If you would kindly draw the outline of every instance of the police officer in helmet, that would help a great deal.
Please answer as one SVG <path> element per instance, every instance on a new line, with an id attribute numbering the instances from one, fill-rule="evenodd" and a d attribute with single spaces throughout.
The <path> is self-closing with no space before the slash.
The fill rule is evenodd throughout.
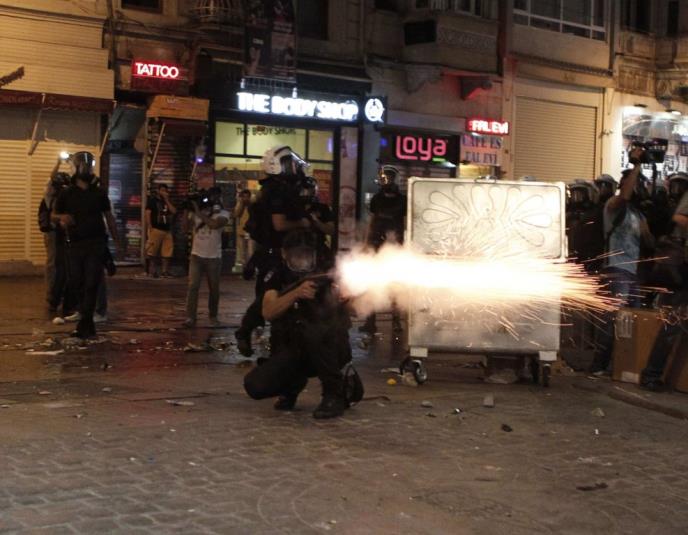
<path id="1" fill-rule="evenodd" d="M 615 195 L 617 190 L 617 183 L 611 175 L 607 174 L 601 174 L 595 179 L 594 184 L 598 191 L 598 204 L 604 205 L 608 199 Z"/>
<path id="2" fill-rule="evenodd" d="M 369 210 L 371 215 L 366 238 L 366 244 L 377 252 L 385 243 L 398 244 L 403 243 L 407 203 L 406 196 L 402 194 L 397 183 L 399 172 L 396 167 L 389 165 L 384 165 L 380 167 L 377 182 L 380 190 L 372 197 Z M 367 317 L 365 323 L 358 330 L 371 334 L 376 331 L 375 313 Z M 400 332 L 402 328 L 398 310 L 393 305 L 392 317 L 393 331 Z"/>
<path id="3" fill-rule="evenodd" d="M 280 263 L 280 250 L 284 236 L 288 231 L 312 228 L 313 222 L 306 216 L 298 196 L 298 187 L 305 174 L 308 164 L 287 145 L 279 145 L 266 150 L 262 160 L 262 167 L 266 174 L 265 178 L 260 181 L 261 188 L 256 200 L 249 209 L 249 219 L 244 227 L 256 244 L 256 250 L 248 265 L 256 266 L 257 274 L 255 292 L 256 299 L 249 307 L 242 319 L 240 328 L 235 332 L 239 351 L 246 356 L 250 356 L 253 352 L 251 345 L 252 332 L 257 328 L 264 325 L 261 306 L 264 289 L 264 279 L 267 273 Z"/>
<path id="4" fill-rule="evenodd" d="M 335 226 L 333 212 L 329 206 L 321 202 L 318 197 L 318 184 L 315 178 L 311 176 L 306 176 L 300 181 L 299 190 L 299 198 L 307 218 L 311 221 L 313 231 L 317 237 L 319 258 L 328 265 L 328 268 L 334 266 L 334 255 L 328 244 L 328 237 L 334 236 Z"/>
<path id="5" fill-rule="evenodd" d="M 265 292 L 262 302 L 262 315 L 271 322 L 271 357 L 247 374 L 244 381 L 246 391 L 253 399 L 278 398 L 274 406 L 276 410 L 292 410 L 299 394 L 305 387 L 309 377 L 318 377 L 322 386 L 322 400 L 312 415 L 319 420 L 341 416 L 351 403 L 359 401 L 363 394 L 362 383 L 350 366 L 351 356 L 348 331 L 351 324 L 348 309 L 328 275 L 317 276 L 323 268 L 318 259 L 318 238 L 314 232 L 303 230 L 291 231 L 284 239 L 281 250 L 281 260 L 265 277 Z"/>

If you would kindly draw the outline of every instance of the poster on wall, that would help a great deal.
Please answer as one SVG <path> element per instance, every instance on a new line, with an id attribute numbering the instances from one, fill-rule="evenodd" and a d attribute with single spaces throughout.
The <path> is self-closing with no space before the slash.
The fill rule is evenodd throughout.
<path id="1" fill-rule="evenodd" d="M 460 162 L 465 163 L 487 166 L 502 166 L 503 139 L 495 136 L 475 136 L 468 134 L 461 137 Z"/>
<path id="2" fill-rule="evenodd" d="M 356 206 L 357 198 L 356 189 L 358 158 L 358 129 L 349 127 L 341 128 L 340 175 L 338 216 L 338 227 L 337 244 L 338 250 L 350 250 L 355 244 L 357 239 L 356 232 L 357 227 L 356 218 Z"/>
<path id="3" fill-rule="evenodd" d="M 296 43 L 295 45 L 295 13 L 293 0 L 247 0 L 245 7 L 245 17 L 246 23 L 245 30 L 244 75 L 248 77 L 256 77 L 280 79 L 295 82 Z"/>

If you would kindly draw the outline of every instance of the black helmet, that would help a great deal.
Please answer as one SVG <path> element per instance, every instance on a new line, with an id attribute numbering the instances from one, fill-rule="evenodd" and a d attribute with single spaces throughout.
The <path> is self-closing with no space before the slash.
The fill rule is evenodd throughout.
<path id="1" fill-rule="evenodd" d="M 679 172 L 671 175 L 668 179 L 668 184 L 669 194 L 670 198 L 676 201 L 679 201 L 683 195 L 688 191 L 688 174 L 683 172 Z"/>
<path id="2" fill-rule="evenodd" d="M 65 172 L 58 172 L 54 177 L 52 181 L 53 185 L 57 188 L 61 188 L 67 186 L 71 183 L 71 178 L 69 174 Z"/>
<path id="3" fill-rule="evenodd" d="M 378 175 L 377 183 L 384 188 L 384 187 L 395 186 L 399 175 L 399 170 L 395 167 L 391 165 L 384 165 L 380 167 Z"/>
<path id="4" fill-rule="evenodd" d="M 75 171 L 75 175 L 80 178 L 84 178 L 90 182 L 91 178 L 94 174 L 95 162 L 95 158 L 92 153 L 85 151 L 80 151 L 72 154 L 70 159 Z"/>
<path id="5" fill-rule="evenodd" d="M 596 203 L 598 193 L 597 189 L 592 182 L 581 179 L 576 179 L 574 182 L 568 185 L 568 194 L 571 206 L 575 208 L 583 208 L 592 203 Z"/>

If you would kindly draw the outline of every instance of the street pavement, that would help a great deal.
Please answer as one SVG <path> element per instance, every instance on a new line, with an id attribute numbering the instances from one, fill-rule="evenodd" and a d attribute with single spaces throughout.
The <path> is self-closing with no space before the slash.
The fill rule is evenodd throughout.
<path id="1" fill-rule="evenodd" d="M 592 380 L 569 372 L 553 375 L 550 389 L 531 384 L 486 385 L 474 357 L 432 354 L 428 361 L 429 381 L 418 387 L 404 386 L 392 370 L 404 355 L 404 343 L 390 334 L 389 318 L 383 315 L 378 336 L 368 348 L 352 329 L 356 363 L 366 385 L 366 398 L 336 421 L 316 421 L 310 416 L 320 397 L 317 381 L 311 381 L 292 413 L 275 413 L 270 400 L 254 402 L 243 393 L 242 378 L 253 363 L 239 357 L 233 344 L 233 329 L 250 300 L 252 285 L 236 278 L 223 279 L 220 317 L 228 327 L 210 330 L 203 314 L 196 330 L 182 329 L 185 281 L 140 279 L 125 271 L 110 280 L 110 321 L 102 326 L 98 341 L 83 348 L 63 345 L 71 325 L 53 325 L 44 307 L 42 282 L 39 278 L 0 279 L 0 533 L 167 533 L 278 534 L 326 533 L 367 534 L 578 534 L 599 533 L 688 534 L 688 396 L 677 394 L 647 394 L 633 387 Z M 486 395 L 494 397 L 494 407 L 484 407 Z M 198 308 L 204 314 L 204 294 Z"/>

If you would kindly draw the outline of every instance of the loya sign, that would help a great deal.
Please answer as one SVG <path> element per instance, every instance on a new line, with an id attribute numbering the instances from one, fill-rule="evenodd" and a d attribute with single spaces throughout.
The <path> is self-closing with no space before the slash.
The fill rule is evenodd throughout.
<path id="1" fill-rule="evenodd" d="M 335 121 L 350 122 L 357 121 L 359 114 L 359 104 L 352 100 L 337 101 L 313 99 L 264 94 L 242 91 L 237 93 L 237 106 L 240 111 L 252 112 L 292 117 L 312 118 Z"/>
<path id="2" fill-rule="evenodd" d="M 448 147 L 448 143 L 447 139 L 409 135 L 398 135 L 395 140 L 395 157 L 400 160 L 432 161 L 434 159 L 445 161 Z"/>
<path id="3" fill-rule="evenodd" d="M 490 135 L 508 135 L 510 128 L 509 122 L 479 118 L 469 118 L 466 122 L 468 132 Z"/>
<path id="4" fill-rule="evenodd" d="M 456 164 L 459 151 L 456 136 L 438 136 L 410 133 L 386 133 L 381 136 L 380 142 L 381 146 L 381 161 L 414 162 L 420 162 L 439 165 L 446 164 Z"/>

